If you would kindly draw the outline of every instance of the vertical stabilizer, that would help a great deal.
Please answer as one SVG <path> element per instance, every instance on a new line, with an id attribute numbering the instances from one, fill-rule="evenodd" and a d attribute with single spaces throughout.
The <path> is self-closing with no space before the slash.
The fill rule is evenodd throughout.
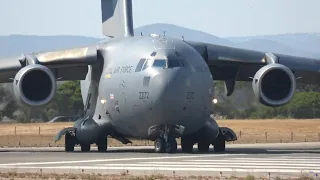
<path id="1" fill-rule="evenodd" d="M 134 36 L 133 27 L 132 6 L 132 0 L 101 0 L 102 19 L 102 23 L 103 33 L 106 36 L 113 37 Z"/>

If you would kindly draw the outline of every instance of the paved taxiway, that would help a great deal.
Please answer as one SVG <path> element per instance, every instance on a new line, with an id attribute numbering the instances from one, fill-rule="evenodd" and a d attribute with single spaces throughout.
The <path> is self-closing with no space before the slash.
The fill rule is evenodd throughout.
<path id="1" fill-rule="evenodd" d="M 320 173 L 320 143 L 297 143 L 293 144 L 250 144 L 252 145 L 228 144 L 226 153 L 218 153 L 210 152 L 205 154 L 201 154 L 196 152 L 192 154 L 186 154 L 179 152 L 176 154 L 159 154 L 153 153 L 153 147 L 133 147 L 109 148 L 107 153 L 97 153 L 95 147 L 90 153 L 81 153 L 77 147 L 76 152 L 70 153 L 63 152 L 63 148 L 0 148 L 0 172 L 15 170 L 19 172 L 40 172 L 40 168 L 44 172 L 51 172 L 60 173 L 71 172 L 75 173 L 84 171 L 85 172 L 108 173 L 117 174 L 128 171 L 131 174 L 155 174 L 162 173 L 168 175 L 205 175 L 220 176 L 220 171 L 225 176 L 235 175 L 238 176 L 244 176 L 249 173 L 259 176 L 267 176 L 270 171 L 272 177 L 279 176 L 299 176 L 303 173 L 310 176 L 315 176 Z"/>

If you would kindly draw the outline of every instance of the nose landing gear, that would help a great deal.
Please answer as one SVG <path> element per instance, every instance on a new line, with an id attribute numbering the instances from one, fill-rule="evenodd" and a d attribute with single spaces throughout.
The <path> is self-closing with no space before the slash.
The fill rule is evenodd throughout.
<path id="1" fill-rule="evenodd" d="M 155 152 L 158 153 L 176 153 L 177 149 L 177 143 L 175 138 L 170 138 L 166 140 L 165 139 L 160 137 L 155 140 Z"/>
<path id="2" fill-rule="evenodd" d="M 155 152 L 158 153 L 176 153 L 177 151 L 177 144 L 176 137 L 183 133 L 184 128 L 182 126 L 172 125 L 161 125 L 159 126 L 154 126 L 149 129 L 149 135 L 156 137 L 155 140 L 154 144 Z"/>

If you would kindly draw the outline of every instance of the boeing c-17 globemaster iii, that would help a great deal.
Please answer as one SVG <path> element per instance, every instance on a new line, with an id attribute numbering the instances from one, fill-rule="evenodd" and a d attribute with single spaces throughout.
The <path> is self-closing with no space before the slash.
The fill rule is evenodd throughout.
<path id="1" fill-rule="evenodd" d="M 132 0 L 101 0 L 103 34 L 110 38 L 93 46 L 47 52 L 24 54 L 20 57 L 0 59 L 0 83 L 13 83 L 15 97 L 22 103 L 28 106 L 41 106 L 49 103 L 56 93 L 56 81 L 81 80 L 81 90 L 84 106 L 84 116 L 75 121 L 75 126 L 63 129 L 57 134 L 56 141 L 65 136 L 65 151 L 74 151 L 75 145 L 80 145 L 82 151 L 90 151 L 91 144 L 96 144 L 100 152 L 107 151 L 107 137 L 112 137 L 126 144 L 132 142 L 128 139 L 147 139 L 155 142 L 155 153 L 175 153 L 177 149 L 176 138 L 181 138 L 182 152 L 192 153 L 193 145 L 197 143 L 199 152 L 207 152 L 211 143 L 217 152 L 225 151 L 225 142 L 237 140 L 236 134 L 228 127 L 220 127 L 213 118 L 212 104 L 214 80 L 222 80 L 225 84 L 227 97 L 233 93 L 236 81 L 251 81 L 254 93 L 259 102 L 265 105 L 274 107 L 284 105 L 292 99 L 296 88 L 296 83 L 320 84 L 320 60 L 308 58 L 242 49 L 186 40 L 153 34 L 144 36 L 133 36 Z"/>

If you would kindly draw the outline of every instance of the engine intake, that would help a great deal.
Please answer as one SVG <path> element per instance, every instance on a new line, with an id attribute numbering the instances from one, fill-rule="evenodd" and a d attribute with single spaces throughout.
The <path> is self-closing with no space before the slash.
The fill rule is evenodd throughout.
<path id="1" fill-rule="evenodd" d="M 36 64 L 32 65 L 29 65 L 21 69 L 16 75 L 13 84 L 14 91 L 15 95 L 19 102 L 29 106 L 41 106 L 46 104 L 50 102 L 54 96 L 56 91 L 56 81 L 54 76 L 51 70 L 44 66 Z"/>
<path id="2" fill-rule="evenodd" d="M 252 82 L 253 90 L 255 95 L 259 101 L 261 103 L 267 106 L 273 106 L 273 107 L 285 105 L 287 103 L 291 100 L 294 94 L 296 87 L 296 82 L 295 77 L 291 70 L 287 67 L 283 65 L 274 63 L 276 64 L 270 64 L 263 67 L 257 71 Z"/>

